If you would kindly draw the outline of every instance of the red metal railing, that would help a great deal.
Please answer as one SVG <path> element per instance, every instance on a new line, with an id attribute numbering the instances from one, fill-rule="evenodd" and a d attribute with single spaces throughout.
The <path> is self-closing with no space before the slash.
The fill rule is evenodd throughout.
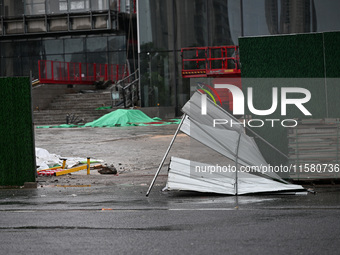
<path id="1" fill-rule="evenodd" d="M 129 75 L 128 69 L 126 65 L 110 64 L 82 63 L 67 62 L 44 60 L 38 60 L 39 72 L 39 79 L 41 83 L 68 84 L 92 84 L 96 81 L 103 80 L 103 81 L 110 80 L 114 82 L 120 80 L 125 77 Z"/>
<path id="2" fill-rule="evenodd" d="M 238 46 L 217 46 L 215 47 L 203 47 L 183 48 L 181 49 L 182 59 L 182 78 L 201 77 L 221 77 L 240 76 L 240 68 L 239 61 Z"/>

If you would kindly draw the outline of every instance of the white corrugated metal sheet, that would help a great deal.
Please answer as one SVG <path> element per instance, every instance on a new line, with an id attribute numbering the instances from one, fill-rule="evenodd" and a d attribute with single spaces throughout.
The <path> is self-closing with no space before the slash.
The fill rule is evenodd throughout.
<path id="1" fill-rule="evenodd" d="M 241 123 L 230 114 L 220 107 L 214 104 L 211 100 L 207 100 L 207 115 L 201 115 L 201 93 L 196 92 L 185 105 L 182 110 L 186 115 L 180 128 L 180 130 L 198 141 L 237 163 L 236 171 L 218 172 L 209 173 L 203 172 L 196 172 L 199 168 L 203 169 L 210 166 L 206 164 L 178 158 L 172 158 L 169 170 L 169 175 L 167 185 L 168 189 L 173 190 L 188 190 L 204 192 L 209 192 L 234 195 L 261 192 L 267 192 L 293 190 L 303 190 L 303 186 L 290 184 L 284 180 L 276 173 L 268 171 L 263 167 L 268 166 L 253 138 L 246 135 L 244 128 Z M 242 172 L 239 171 L 240 166 L 258 166 L 258 171 L 254 173 Z M 221 119 L 229 124 L 213 126 L 214 119 Z"/>
<path id="2" fill-rule="evenodd" d="M 204 192 L 234 195 L 239 194 L 239 195 L 252 193 L 286 191 L 305 190 L 302 186 L 298 185 L 283 183 L 277 181 L 247 173 L 239 172 L 237 180 L 237 192 L 236 189 L 236 177 L 234 172 L 222 172 L 204 173 L 196 171 L 196 166 L 201 169 L 208 168 L 210 165 L 202 163 L 174 157 L 172 157 L 170 164 L 167 185 L 167 190 L 179 190 Z"/>

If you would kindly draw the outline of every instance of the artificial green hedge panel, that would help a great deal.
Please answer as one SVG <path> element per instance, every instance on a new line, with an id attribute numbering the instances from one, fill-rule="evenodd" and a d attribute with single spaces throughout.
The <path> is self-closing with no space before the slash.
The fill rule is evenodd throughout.
<path id="1" fill-rule="evenodd" d="M 280 92 L 281 87 L 300 87 L 308 89 L 312 93 L 312 98 L 305 106 L 312 114 L 311 118 L 315 119 L 329 117 L 340 118 L 340 85 L 338 81 L 340 77 L 340 32 L 333 32 L 329 33 L 322 33 L 259 37 L 239 38 L 241 64 L 242 88 L 246 97 L 248 87 L 253 87 L 254 95 L 254 105 L 256 109 L 269 109 L 272 102 L 272 87 L 278 87 Z M 284 153 L 288 153 L 287 130 L 279 125 L 274 127 L 266 126 L 252 129 Z M 274 119 L 307 118 L 295 106 L 287 107 L 287 115 L 282 117 L 279 109 L 270 116 L 256 116 L 249 111 L 246 106 L 246 114 L 251 114 L 253 119 Z M 257 140 L 259 146 L 264 156 L 269 163 L 276 164 L 285 163 L 285 160 L 274 150 L 264 143 Z M 264 80 L 257 78 L 268 78 Z M 287 78 L 297 78 L 293 80 Z"/>
<path id="2" fill-rule="evenodd" d="M 31 87 L 29 78 L 25 77 L 13 77 L 11 78 L 0 78 L 0 94 L 1 98 L 0 117 L 0 186 L 21 186 L 26 182 L 35 182 L 35 155 L 32 119 L 31 94 Z"/>
<path id="3" fill-rule="evenodd" d="M 340 46 L 339 48 L 340 42 L 340 32 L 326 32 L 328 33 L 323 33 L 324 39 L 325 58 L 326 64 L 326 77 L 329 78 L 339 78 L 340 76 Z"/>
<path id="4" fill-rule="evenodd" d="M 307 78 L 319 78 L 324 77 L 324 68 L 322 39 L 322 34 L 302 34 L 298 35 L 273 36 L 261 37 L 239 38 L 240 55 L 242 67 L 241 74 L 243 78 Z"/>
<path id="5" fill-rule="evenodd" d="M 324 34 L 325 57 L 326 67 L 326 80 L 327 96 L 329 116 L 327 117 L 334 118 L 340 118 L 340 99 L 339 101 L 340 93 L 340 85 L 339 81 L 340 75 L 340 32 L 329 32 Z"/>

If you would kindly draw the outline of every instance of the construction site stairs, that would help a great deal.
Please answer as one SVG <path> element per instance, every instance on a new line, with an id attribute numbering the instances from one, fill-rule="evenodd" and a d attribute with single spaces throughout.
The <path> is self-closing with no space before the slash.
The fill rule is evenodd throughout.
<path id="1" fill-rule="evenodd" d="M 87 123 L 99 118 L 104 115 L 118 108 L 109 109 L 97 110 L 97 108 L 102 107 L 106 107 L 111 106 L 111 93 L 109 89 L 105 90 L 95 90 L 86 92 L 82 92 L 67 94 L 60 95 L 53 99 L 46 109 L 42 110 L 35 108 L 33 111 L 34 125 L 54 125 L 67 124 L 67 117 L 69 114 L 69 121 L 73 119 L 74 121 L 82 123 Z M 77 124 L 75 123 L 68 123 L 71 124 Z"/>

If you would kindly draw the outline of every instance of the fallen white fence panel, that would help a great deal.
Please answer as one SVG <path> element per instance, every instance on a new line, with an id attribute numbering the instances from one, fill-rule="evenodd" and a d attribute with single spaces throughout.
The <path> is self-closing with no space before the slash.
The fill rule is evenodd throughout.
<path id="1" fill-rule="evenodd" d="M 230 171 L 221 173 L 219 172 L 207 173 L 197 172 L 196 169 L 207 169 L 210 165 L 185 159 L 173 157 L 171 159 L 168 176 L 167 188 L 169 190 L 195 191 L 199 192 L 216 193 L 220 194 L 237 195 L 265 192 L 299 191 L 306 190 L 300 185 L 289 184 L 250 174 L 251 173 L 238 172 L 237 185 L 237 192 L 235 185 L 236 184 L 235 173 Z"/>

